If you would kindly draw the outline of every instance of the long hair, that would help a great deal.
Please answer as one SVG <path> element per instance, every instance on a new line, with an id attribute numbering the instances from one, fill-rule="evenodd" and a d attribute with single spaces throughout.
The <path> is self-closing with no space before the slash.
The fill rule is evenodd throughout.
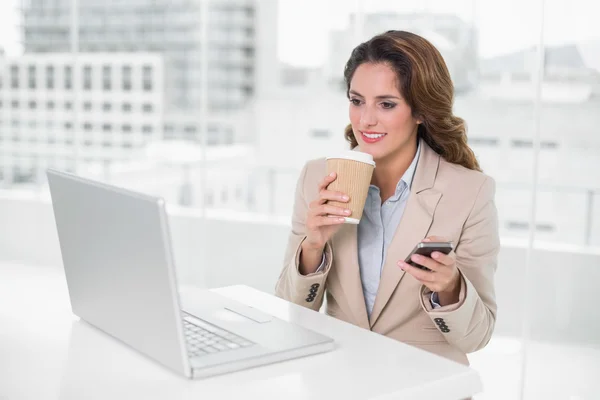
<path id="1" fill-rule="evenodd" d="M 466 127 L 463 119 L 453 115 L 452 109 L 454 97 L 454 88 L 448 69 L 439 51 L 427 40 L 415 34 L 404 31 L 387 31 L 359 45 L 353 50 L 344 70 L 344 77 L 346 84 L 346 93 L 348 97 L 352 78 L 357 68 L 364 63 L 381 63 L 389 65 L 395 72 L 399 90 L 404 99 L 411 108 L 413 117 L 418 118 L 423 122 L 418 127 L 417 134 L 436 152 L 449 162 L 461 165 L 469 169 L 481 171 L 477 160 L 472 150 L 467 143 Z M 348 125 L 345 130 L 345 137 L 353 149 L 358 144 L 352 130 L 352 125 Z"/>

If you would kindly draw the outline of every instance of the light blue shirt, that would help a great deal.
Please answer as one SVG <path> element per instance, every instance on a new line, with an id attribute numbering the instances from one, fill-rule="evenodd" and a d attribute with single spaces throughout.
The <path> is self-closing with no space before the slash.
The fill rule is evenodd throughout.
<path id="1" fill-rule="evenodd" d="M 380 189 L 376 186 L 370 185 L 362 217 L 358 227 L 357 235 L 358 243 L 358 254 L 360 273 L 366 308 L 370 318 L 380 282 L 381 275 L 385 261 L 388 248 L 396 231 L 405 209 L 410 194 L 410 190 L 417 165 L 421 146 L 419 141 L 417 151 L 411 163 L 397 184 L 395 193 L 382 204 Z"/>

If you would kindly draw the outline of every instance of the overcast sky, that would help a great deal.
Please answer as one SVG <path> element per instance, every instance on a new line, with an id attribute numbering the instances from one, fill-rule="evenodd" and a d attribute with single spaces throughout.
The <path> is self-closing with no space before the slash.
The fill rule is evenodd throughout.
<path id="1" fill-rule="evenodd" d="M 358 4 L 362 4 L 363 12 L 375 12 L 379 11 L 404 13 L 423 11 L 453 13 L 470 22 L 474 21 L 479 31 L 480 55 L 485 58 L 510 52 L 537 44 L 539 40 L 542 0 L 425 0 L 413 1 L 365 0 L 280 0 L 278 15 L 278 32 L 279 36 L 278 53 L 281 61 L 298 66 L 318 66 L 324 64 L 327 53 L 327 40 L 332 29 L 341 29 L 347 26 L 349 14 L 355 11 Z M 545 0 L 545 14 L 544 39 L 549 45 L 600 39 L 600 23 L 593 18 L 600 15 L 600 0 Z M 22 0 L 0 0 L 0 45 L 10 54 L 17 54 L 19 50 L 18 41 L 16 5 Z"/>

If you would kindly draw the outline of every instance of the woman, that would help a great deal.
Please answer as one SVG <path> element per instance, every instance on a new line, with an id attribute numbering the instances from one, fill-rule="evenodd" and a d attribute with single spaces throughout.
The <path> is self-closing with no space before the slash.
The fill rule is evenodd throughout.
<path id="1" fill-rule="evenodd" d="M 305 166 L 298 181 L 290 236 L 283 270 L 277 283 L 276 294 L 282 298 L 315 310 L 321 307 L 325 294 L 327 301 L 326 311 L 329 315 L 468 365 L 466 354 L 480 349 L 487 344 L 493 332 L 496 316 L 494 281 L 499 243 L 493 179 L 483 174 L 472 151 L 468 146 L 464 121 L 452 114 L 453 85 L 443 58 L 432 44 L 417 35 L 400 31 L 389 31 L 355 47 L 345 67 L 350 123 L 344 133 L 352 148 L 371 154 L 376 163 L 362 219 L 358 225 L 350 225 L 330 216 L 348 216 L 346 209 L 327 205 L 328 200 L 348 201 L 343 193 L 336 193 L 326 189 L 336 176 L 327 176 L 325 159 L 309 161 Z M 403 262 L 417 243 L 428 240 L 454 242 L 454 251 L 447 255 L 435 251 L 431 257 L 414 257 L 413 261 L 430 269 L 426 271 Z"/>

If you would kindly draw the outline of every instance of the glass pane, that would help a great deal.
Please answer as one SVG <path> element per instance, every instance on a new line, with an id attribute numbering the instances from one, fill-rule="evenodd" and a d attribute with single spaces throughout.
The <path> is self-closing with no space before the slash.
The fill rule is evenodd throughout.
<path id="1" fill-rule="evenodd" d="M 600 255 L 597 250 L 599 238 L 598 200 L 600 193 L 600 167 L 598 128 L 600 121 L 600 27 L 590 16 L 598 13 L 598 6 L 588 1 L 545 0 L 543 40 L 544 44 L 543 77 L 540 90 L 539 143 L 534 241 L 535 247 L 528 272 L 525 334 L 526 344 L 524 399 L 590 399 L 598 396 L 594 381 L 600 374 L 600 318 L 595 306 L 596 298 L 596 283 L 600 278 Z"/>

